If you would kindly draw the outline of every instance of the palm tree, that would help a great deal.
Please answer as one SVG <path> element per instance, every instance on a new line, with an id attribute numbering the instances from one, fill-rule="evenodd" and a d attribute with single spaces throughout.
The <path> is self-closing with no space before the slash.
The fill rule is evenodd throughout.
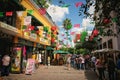
<path id="1" fill-rule="evenodd" d="M 64 29 L 68 31 L 70 28 L 71 30 L 72 25 L 71 20 L 67 18 L 63 21 L 63 25 Z"/>
<path id="2" fill-rule="evenodd" d="M 69 35 L 68 33 L 68 31 L 69 30 L 72 28 L 72 24 L 70 19 L 66 18 L 63 22 L 63 26 L 66 31 L 67 31 L 66 33 L 67 35 L 67 40 Z"/>

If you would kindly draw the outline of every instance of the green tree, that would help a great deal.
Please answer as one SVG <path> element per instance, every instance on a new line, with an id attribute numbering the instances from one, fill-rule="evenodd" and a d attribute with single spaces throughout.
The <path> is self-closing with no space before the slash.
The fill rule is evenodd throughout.
<path id="1" fill-rule="evenodd" d="M 35 0 L 35 2 L 39 5 L 44 8 L 48 8 L 50 6 L 48 5 L 46 0 Z"/>
<path id="2" fill-rule="evenodd" d="M 72 24 L 70 19 L 66 18 L 63 22 L 63 25 L 64 29 L 68 31 L 69 30 L 72 28 Z"/>

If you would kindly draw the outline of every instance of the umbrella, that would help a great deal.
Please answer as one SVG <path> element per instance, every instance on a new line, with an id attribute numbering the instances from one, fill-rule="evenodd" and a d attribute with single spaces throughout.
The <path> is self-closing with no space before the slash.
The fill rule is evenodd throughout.
<path id="1" fill-rule="evenodd" d="M 60 54 L 69 54 L 69 52 L 67 51 L 57 50 L 52 53 L 55 54 L 57 53 Z"/>

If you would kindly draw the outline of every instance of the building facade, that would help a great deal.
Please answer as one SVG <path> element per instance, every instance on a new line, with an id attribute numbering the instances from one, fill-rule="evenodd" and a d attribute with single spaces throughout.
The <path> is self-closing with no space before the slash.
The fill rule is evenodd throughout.
<path id="1" fill-rule="evenodd" d="M 1 60 L 3 55 L 6 53 L 7 53 L 11 56 L 13 60 L 17 57 L 19 57 L 21 62 L 19 68 L 13 68 L 10 70 L 16 72 L 20 72 L 22 71 L 23 63 L 24 60 L 28 60 L 27 59 L 32 57 L 32 55 L 37 53 L 41 54 L 44 60 L 44 64 L 48 63 L 47 62 L 47 56 L 51 54 L 46 54 L 49 52 L 46 48 L 51 46 L 51 39 L 52 41 L 51 35 L 51 31 L 52 27 L 56 27 L 57 27 L 50 17 L 48 13 L 47 13 L 45 8 L 41 6 L 36 3 L 36 0 L 10 0 L 12 1 L 6 0 L 7 1 L 1 0 L 0 3 L 0 5 L 3 7 L 0 7 L 0 56 L 1 54 L 0 59 Z M 58 32 L 58 29 L 56 28 L 56 30 L 54 31 Z M 53 34 L 56 36 L 57 38 L 57 34 Z M 14 66 L 12 65 L 11 65 L 12 67 Z M 55 40 L 57 39 L 56 37 Z M 37 59 L 37 54 L 36 57 Z M 14 64 L 14 61 L 13 62 Z"/>

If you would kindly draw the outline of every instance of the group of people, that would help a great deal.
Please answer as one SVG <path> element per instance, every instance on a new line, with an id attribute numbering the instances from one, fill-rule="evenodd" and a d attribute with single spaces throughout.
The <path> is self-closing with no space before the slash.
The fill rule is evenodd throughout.
<path id="1" fill-rule="evenodd" d="M 71 66 L 76 69 L 80 70 L 84 70 L 89 68 L 88 64 L 89 66 L 89 58 L 86 57 L 82 55 L 68 55 L 67 58 L 66 62 L 69 69 L 70 69 L 70 65 Z"/>
<path id="2" fill-rule="evenodd" d="M 108 55 L 106 59 L 105 59 L 101 56 L 97 57 L 93 56 L 90 56 L 86 58 L 86 56 L 80 55 L 75 56 L 73 55 L 68 55 L 67 58 L 66 62 L 68 69 L 69 70 L 70 70 L 70 66 L 72 66 L 72 67 L 77 69 L 79 70 L 92 69 L 97 72 L 99 80 L 105 80 L 106 78 L 110 80 L 117 80 L 117 78 L 118 76 L 116 75 L 120 75 L 120 56 L 119 54 L 117 60 L 116 64 L 115 61 L 113 59 L 113 55 Z M 106 73 L 107 71 L 107 77 L 106 75 L 105 71 Z"/>
<path id="3" fill-rule="evenodd" d="M 117 80 L 117 70 L 120 70 L 120 55 L 118 55 L 118 60 L 116 64 L 115 63 L 114 59 L 113 61 L 113 56 L 112 55 L 108 55 L 107 58 L 108 59 L 104 59 L 102 56 L 96 58 L 95 65 L 97 73 L 98 71 L 99 80 L 105 80 L 107 78 L 110 80 Z M 109 73 L 108 74 L 107 73 L 108 77 L 104 76 L 107 74 L 105 72 Z"/>

